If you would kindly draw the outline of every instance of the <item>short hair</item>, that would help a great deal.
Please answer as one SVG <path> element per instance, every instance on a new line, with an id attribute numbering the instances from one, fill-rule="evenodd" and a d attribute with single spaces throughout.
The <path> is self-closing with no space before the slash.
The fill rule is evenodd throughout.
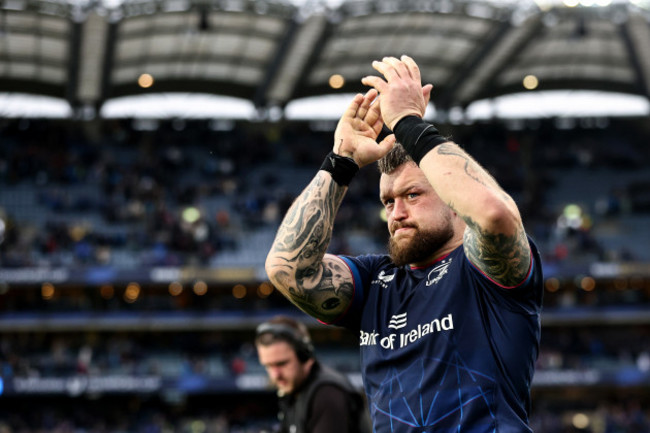
<path id="1" fill-rule="evenodd" d="M 314 349 L 308 329 L 304 324 L 286 316 L 277 316 L 261 324 L 257 327 L 256 332 L 255 345 L 268 346 L 281 341 L 288 343 L 292 346 L 301 362 L 304 362 L 314 356 Z"/>
<path id="2" fill-rule="evenodd" d="M 383 174 L 389 174 L 396 170 L 400 166 L 408 162 L 414 162 L 410 155 L 406 151 L 403 146 L 399 143 L 395 143 L 393 147 L 385 156 L 378 160 L 378 165 L 379 171 Z"/>

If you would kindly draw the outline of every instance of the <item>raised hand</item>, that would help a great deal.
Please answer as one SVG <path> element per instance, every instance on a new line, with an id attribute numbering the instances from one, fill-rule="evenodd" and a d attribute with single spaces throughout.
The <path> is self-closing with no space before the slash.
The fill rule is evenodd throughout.
<path id="1" fill-rule="evenodd" d="M 401 118 L 411 115 L 423 117 L 428 103 L 433 85 L 428 84 L 422 87 L 419 67 L 412 58 L 404 55 L 399 59 L 392 57 L 385 57 L 380 61 L 373 61 L 372 66 L 385 77 L 369 76 L 362 78 L 362 83 L 377 90 L 381 95 L 379 99 L 381 115 L 387 126 L 392 130 Z"/>
<path id="2" fill-rule="evenodd" d="M 334 153 L 346 157 L 352 158 L 361 167 L 376 161 L 388 153 L 395 143 L 395 137 L 391 134 L 378 144 L 376 140 L 384 124 L 381 115 L 377 98 L 378 94 L 375 89 L 371 89 L 365 95 L 357 94 L 344 113 L 338 123 L 335 133 Z"/>

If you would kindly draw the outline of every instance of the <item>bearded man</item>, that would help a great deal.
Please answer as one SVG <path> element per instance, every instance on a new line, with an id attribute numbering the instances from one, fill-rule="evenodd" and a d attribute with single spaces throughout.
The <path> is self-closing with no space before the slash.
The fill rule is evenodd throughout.
<path id="1" fill-rule="evenodd" d="M 422 120 L 433 86 L 422 86 L 418 65 L 408 56 L 373 62 L 373 67 L 384 76 L 365 76 L 361 82 L 373 88 L 364 95 L 356 95 L 336 127 L 333 150 L 326 158 L 319 172 L 293 204 L 282 222 L 266 262 L 266 271 L 276 288 L 303 311 L 326 323 L 343 326 L 360 335 L 361 369 L 375 432 L 432 432 L 515 433 L 530 432 L 528 417 L 530 409 L 530 388 L 539 346 L 543 281 L 541 260 L 537 248 L 527 236 L 515 201 L 498 184 L 493 177 L 459 146 L 440 135 L 435 127 Z M 338 256 L 327 252 L 336 213 L 358 168 L 378 161 L 380 172 L 380 198 L 386 210 L 389 236 L 389 255 Z M 394 133 L 376 143 L 384 124 Z"/>

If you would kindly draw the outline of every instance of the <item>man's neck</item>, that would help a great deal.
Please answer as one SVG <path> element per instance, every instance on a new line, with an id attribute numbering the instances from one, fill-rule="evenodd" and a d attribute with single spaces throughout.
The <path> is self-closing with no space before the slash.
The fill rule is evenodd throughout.
<path id="1" fill-rule="evenodd" d="M 428 267 L 447 256 L 453 251 L 462 245 L 462 237 L 459 239 L 453 238 L 442 247 L 433 254 L 426 260 L 420 262 L 408 264 L 412 268 L 423 268 Z"/>

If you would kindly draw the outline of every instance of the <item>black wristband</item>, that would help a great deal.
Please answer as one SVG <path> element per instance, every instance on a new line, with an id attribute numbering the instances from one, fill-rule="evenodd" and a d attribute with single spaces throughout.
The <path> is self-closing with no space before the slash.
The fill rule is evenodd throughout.
<path id="1" fill-rule="evenodd" d="M 417 116 L 406 116 L 398 121 L 394 129 L 396 139 L 400 142 L 407 152 L 418 165 L 423 157 L 432 149 L 438 145 L 450 140 L 440 135 L 438 130 L 432 125 L 427 123 Z"/>
<path id="2" fill-rule="evenodd" d="M 325 158 L 320 168 L 322 170 L 329 172 L 336 183 L 341 186 L 348 186 L 351 180 L 359 170 L 359 167 L 355 161 L 351 158 L 338 155 L 331 151 Z"/>
<path id="3" fill-rule="evenodd" d="M 385 125 L 383 125 L 381 131 L 376 139 L 377 144 L 378 143 L 381 143 L 385 138 L 394 133 Z"/>

